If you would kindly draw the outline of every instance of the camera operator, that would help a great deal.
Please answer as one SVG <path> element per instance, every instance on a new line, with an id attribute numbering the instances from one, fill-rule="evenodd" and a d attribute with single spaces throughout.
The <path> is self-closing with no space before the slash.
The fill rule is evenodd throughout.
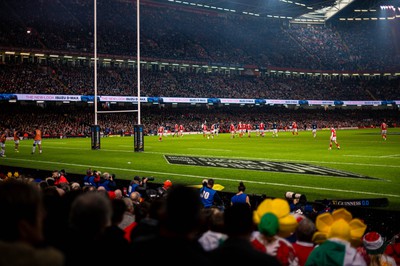
<path id="1" fill-rule="evenodd" d="M 99 186 L 103 186 L 106 190 L 107 191 L 114 191 L 117 187 L 117 185 L 115 181 L 115 175 L 113 174 L 107 173 L 109 172 L 104 172 L 100 180 Z"/>
<path id="2" fill-rule="evenodd" d="M 292 192 L 286 192 L 285 195 L 286 199 L 289 201 L 290 209 L 291 212 L 301 214 L 306 216 L 310 218 L 316 213 L 312 205 L 308 203 L 306 196 L 303 194 L 296 193 Z"/>
<path id="3" fill-rule="evenodd" d="M 63 183 L 69 184 L 69 183 L 66 177 L 66 173 L 64 169 L 63 169 L 59 171 L 55 170 L 55 172 L 54 170 L 52 176 L 55 180 L 54 185 L 57 186 L 61 185 Z"/>
<path id="4" fill-rule="evenodd" d="M 147 181 L 152 180 L 154 180 L 154 178 L 150 178 L 146 177 L 140 178 L 139 176 L 135 176 L 133 180 L 131 182 L 128 189 L 128 195 L 135 191 L 139 192 L 142 198 L 145 198 L 146 196 L 147 185 Z"/>

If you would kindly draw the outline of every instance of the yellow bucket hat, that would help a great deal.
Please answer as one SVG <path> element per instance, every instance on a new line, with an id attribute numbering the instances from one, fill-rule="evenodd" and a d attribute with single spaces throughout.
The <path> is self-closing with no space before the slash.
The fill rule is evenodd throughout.
<path id="1" fill-rule="evenodd" d="M 290 208 L 289 204 L 286 200 L 279 198 L 275 199 L 265 199 L 258 207 L 253 213 L 253 218 L 254 222 L 266 232 L 272 232 L 276 230 L 268 230 L 267 226 L 276 226 L 275 223 L 276 222 L 268 221 L 272 219 L 270 214 L 276 216 L 279 225 L 277 229 L 277 236 L 278 235 L 285 238 L 291 235 L 295 230 L 298 224 L 295 216 L 290 213 Z M 270 219 L 263 217 L 267 213 Z M 260 222 L 262 223 L 260 226 Z"/>
<path id="2" fill-rule="evenodd" d="M 339 209 L 335 210 L 331 213 L 324 213 L 317 216 L 316 220 L 316 224 L 317 232 L 314 233 L 313 238 L 313 243 L 319 244 L 330 238 L 338 238 L 350 242 L 353 246 L 357 246 L 361 241 L 363 235 L 367 227 L 364 222 L 359 219 L 353 219 L 352 214 L 344 208 Z"/>

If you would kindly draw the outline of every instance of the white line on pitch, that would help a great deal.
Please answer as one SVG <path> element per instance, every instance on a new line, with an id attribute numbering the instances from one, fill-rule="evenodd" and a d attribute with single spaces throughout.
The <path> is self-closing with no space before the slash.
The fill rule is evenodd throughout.
<path id="1" fill-rule="evenodd" d="M 134 148 L 134 145 L 116 145 L 119 147 L 125 147 Z M 152 148 L 152 146 L 146 146 L 146 148 Z"/>
<path id="2" fill-rule="evenodd" d="M 233 150 L 218 149 L 211 149 L 197 148 L 188 148 L 188 150 L 198 150 L 213 151 L 227 151 L 229 152 Z"/>
<path id="3" fill-rule="evenodd" d="M 327 164 L 344 165 L 370 166 L 379 167 L 383 167 L 400 168 L 400 165 L 388 165 L 376 164 L 354 163 L 341 162 L 331 161 L 327 162 L 323 161 L 309 161 L 301 160 L 285 159 L 263 158 L 244 157 L 226 156 L 213 155 L 212 157 L 219 158 L 241 159 L 252 160 L 262 160 L 267 161 L 284 162 L 311 163 Z M 143 154 L 154 154 L 165 155 L 186 156 L 205 157 L 205 155 L 191 154 L 171 153 L 167 152 L 161 153 L 163 152 L 154 152 L 144 151 Z M 132 153 L 132 150 L 117 150 L 101 149 L 97 151 L 125 153 Z M 69 147 L 64 147 L 61 149 L 82 150 L 89 150 L 87 149 Z M 59 149 L 61 147 L 56 147 L 48 146 L 47 148 Z"/>
<path id="4" fill-rule="evenodd" d="M 360 155 L 345 155 L 343 156 L 353 157 L 368 158 L 395 158 L 400 157 L 400 154 L 394 154 L 392 155 L 386 155 L 376 156 Z"/>

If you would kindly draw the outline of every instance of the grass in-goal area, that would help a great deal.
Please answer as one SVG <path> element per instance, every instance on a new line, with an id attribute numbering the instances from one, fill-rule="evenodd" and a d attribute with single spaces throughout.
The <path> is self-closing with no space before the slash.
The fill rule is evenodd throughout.
<path id="1" fill-rule="evenodd" d="M 248 137 L 230 139 L 230 134 L 221 134 L 213 139 L 203 138 L 202 134 L 186 135 L 181 138 L 166 136 L 160 143 L 157 136 L 145 136 L 144 141 L 144 152 L 133 152 L 133 137 L 115 137 L 101 138 L 101 150 L 91 150 L 91 138 L 73 139 L 43 139 L 43 154 L 31 154 L 32 140 L 21 140 L 19 153 L 14 152 L 13 141 L 6 141 L 6 158 L 0 158 L 0 166 L 15 166 L 46 170 L 65 169 L 67 173 L 84 174 L 87 168 L 116 174 L 117 179 L 131 180 L 135 175 L 156 177 L 154 182 L 161 183 L 166 179 L 189 185 L 198 185 L 206 178 L 214 178 L 216 183 L 224 186 L 223 191 L 236 192 L 239 181 L 244 181 L 248 194 L 264 194 L 269 197 L 283 197 L 287 191 L 305 194 L 309 201 L 328 199 L 356 199 L 389 198 L 389 204 L 387 209 L 400 210 L 400 129 L 389 128 L 387 141 L 382 140 L 379 129 L 338 130 L 337 134 L 341 149 L 328 150 L 330 130 L 321 130 L 317 132 L 317 137 L 313 138 L 310 131 L 300 131 L 298 136 L 293 136 L 291 132 L 279 132 L 278 138 L 273 138 L 271 132 L 267 132 L 265 138 L 257 137 L 255 133 Z"/>

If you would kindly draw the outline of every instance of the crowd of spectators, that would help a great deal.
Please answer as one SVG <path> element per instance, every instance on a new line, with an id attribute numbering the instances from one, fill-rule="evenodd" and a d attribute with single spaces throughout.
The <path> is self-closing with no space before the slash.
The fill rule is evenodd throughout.
<path id="1" fill-rule="evenodd" d="M 182 72 L 167 70 L 141 70 L 141 96 L 154 97 L 224 98 L 259 99 L 323 100 L 364 100 L 369 101 L 378 100 L 398 100 L 399 78 L 347 78 L 332 77 L 328 78 L 314 77 L 304 77 L 269 75 L 260 76 L 230 75 L 219 73 L 204 73 Z M 92 67 L 78 66 L 67 66 L 50 62 L 49 64 L 10 64 L 0 65 L 0 93 L 37 94 L 94 95 L 94 76 Z M 131 68 L 115 67 L 100 67 L 97 73 L 97 94 L 105 96 L 132 96 L 137 95 L 137 71 Z"/>
<path id="2" fill-rule="evenodd" d="M 141 56 L 148 59 L 164 59 L 185 60 L 200 63 L 212 63 L 226 65 L 255 65 L 259 67 L 284 67 L 288 68 L 360 71 L 368 70 L 379 71 L 394 71 L 399 69 L 399 54 L 396 44 L 400 42 L 394 29 L 398 26 L 398 20 L 382 21 L 333 22 L 325 25 L 304 25 L 298 26 L 290 24 L 285 20 L 241 15 L 189 7 L 181 8 L 177 5 L 153 4 L 142 2 L 140 18 L 141 44 Z M 0 11 L 0 47 L 7 47 L 53 51 L 87 53 L 93 53 L 94 45 L 94 36 L 93 1 L 71 1 L 64 3 L 49 1 L 33 2 L 25 0 L 18 1 L 7 1 Z M 97 20 L 98 53 L 105 55 L 134 56 L 136 52 L 136 5 L 130 2 L 102 0 L 97 2 Z"/>
<path id="3" fill-rule="evenodd" d="M 166 194 L 162 196 L 148 197 L 148 191 L 133 191 L 129 194 L 118 186 L 105 186 L 110 174 L 87 169 L 86 174 L 94 177 L 99 176 L 98 180 L 92 184 L 84 184 L 83 176 L 76 178 L 64 177 L 63 182 L 55 183 L 61 172 L 55 170 L 51 176 L 32 176 L 9 172 L 6 176 L 2 174 L 0 181 L 0 210 L 7 214 L 0 222 L 0 265 L 63 265 L 115 263 L 124 264 L 131 262 L 132 257 L 147 259 L 150 265 L 162 263 L 170 254 L 176 254 L 173 261 L 202 265 L 218 265 L 229 262 L 251 263 L 262 262 L 268 265 L 326 265 L 328 260 L 330 265 L 372 265 L 381 260 L 392 266 L 399 262 L 399 256 L 391 251 L 399 248 L 397 228 L 386 228 L 369 223 L 368 217 L 358 217 L 345 208 L 319 211 L 315 210 L 315 216 L 309 216 L 304 213 L 291 211 L 288 200 L 284 198 L 265 198 L 258 204 L 250 206 L 246 203 L 227 204 L 225 209 L 202 205 L 203 189 L 174 184 L 169 180 L 165 180 Z M 104 251 L 104 256 L 93 256 L 99 249 Z"/>

